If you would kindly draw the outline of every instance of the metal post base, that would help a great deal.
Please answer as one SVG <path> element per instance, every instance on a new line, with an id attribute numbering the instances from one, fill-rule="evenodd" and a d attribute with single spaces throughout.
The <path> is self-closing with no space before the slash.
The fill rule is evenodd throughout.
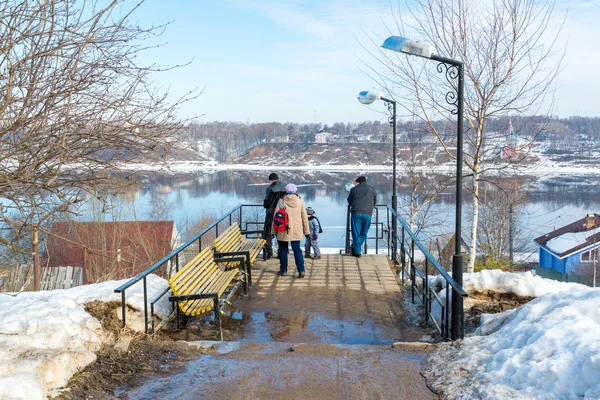
<path id="1" fill-rule="evenodd" d="M 452 311 L 451 318 L 451 340 L 455 340 L 464 338 L 464 318 L 463 297 L 454 292 L 452 295 L 452 302 L 451 307 Z M 452 270 L 453 274 L 453 278 L 461 287 L 463 283 L 462 275 L 463 273 L 463 264 L 464 258 L 462 254 L 455 254 L 453 257 Z M 451 288 L 447 289 L 451 291 Z"/>

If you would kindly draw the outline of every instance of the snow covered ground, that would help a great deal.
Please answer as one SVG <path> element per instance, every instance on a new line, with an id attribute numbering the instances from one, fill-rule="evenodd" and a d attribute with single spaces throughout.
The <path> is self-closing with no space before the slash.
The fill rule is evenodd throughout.
<path id="1" fill-rule="evenodd" d="M 84 304 L 95 300 L 120 302 L 120 294 L 114 293 L 114 289 L 127 280 L 106 282 L 63 290 L 21 293 L 14 297 L 7 294 L 0 294 L 0 399 L 44 399 L 58 388 L 65 386 L 72 376 L 96 359 L 95 351 L 99 350 L 103 344 L 112 340 L 111 334 L 103 329 L 99 321 L 84 310 Z M 136 310 L 143 310 L 143 288 L 140 282 L 126 291 L 127 304 Z M 152 298 L 169 284 L 156 275 L 148 275 L 148 298 Z M 132 329 L 143 330 L 143 313 L 129 310 L 127 317 L 127 325 Z M 157 316 L 163 318 L 168 315 L 170 305 L 165 297 L 155 310 Z"/>
<path id="2" fill-rule="evenodd" d="M 512 292 L 521 296 L 533 296 L 537 298 L 516 309 L 497 314 L 483 314 L 481 320 L 481 326 L 458 345 L 450 343 L 441 345 L 433 355 L 424 370 L 431 385 L 442 389 L 450 399 L 600 399 L 600 290 L 577 284 L 557 282 L 525 273 L 512 274 L 499 271 L 484 271 L 476 274 L 464 274 L 464 284 L 466 291 L 482 291 Z"/>

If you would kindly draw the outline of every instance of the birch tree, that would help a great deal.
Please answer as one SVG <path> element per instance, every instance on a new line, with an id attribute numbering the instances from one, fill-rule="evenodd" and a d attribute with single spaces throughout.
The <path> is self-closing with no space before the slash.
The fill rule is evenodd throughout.
<path id="1" fill-rule="evenodd" d="M 473 196 L 470 253 L 466 271 L 473 272 L 476 254 L 478 233 L 480 182 L 489 168 L 500 168 L 487 162 L 496 159 L 491 156 L 486 125 L 489 118 L 510 115 L 534 115 L 546 104 L 547 96 L 552 94 L 553 83 L 560 70 L 562 54 L 557 48 L 556 42 L 563 20 L 556 16 L 553 0 L 416 0 L 406 4 L 408 11 L 405 15 L 399 12 L 395 16 L 396 25 L 389 33 L 433 44 L 439 55 L 463 61 L 465 65 L 465 84 L 464 105 L 465 133 L 464 162 L 470 179 Z M 366 71 L 400 106 L 407 104 L 406 111 L 411 113 L 413 104 L 418 104 L 417 117 L 428 124 L 444 150 L 450 157 L 455 158 L 456 132 L 438 130 L 432 122 L 437 118 L 443 117 L 456 122 L 456 75 L 431 61 L 379 49 L 383 38 L 369 37 L 375 47 L 365 47 L 378 62 L 378 67 L 367 67 Z"/>
<path id="2" fill-rule="evenodd" d="M 128 176 L 121 166 L 131 161 L 166 154 L 174 140 L 174 133 L 182 129 L 175 113 L 180 105 L 196 96 L 194 90 L 182 98 L 167 100 L 168 93 L 157 88 L 155 74 L 171 67 L 139 64 L 139 56 L 149 48 L 148 40 L 160 35 L 166 26 L 141 27 L 130 21 L 141 3 L 128 9 L 121 1 L 98 1 L 23 0 L 19 1 L 3 1 L 0 5 L 0 128 L 0 221 L 15 227 L 15 237 L 19 238 L 32 222 L 39 223 L 61 212 L 70 212 L 90 195 L 106 189 L 113 193 L 118 190 L 114 176 Z M 2 237 L 0 242 L 9 246 L 16 240 Z"/>

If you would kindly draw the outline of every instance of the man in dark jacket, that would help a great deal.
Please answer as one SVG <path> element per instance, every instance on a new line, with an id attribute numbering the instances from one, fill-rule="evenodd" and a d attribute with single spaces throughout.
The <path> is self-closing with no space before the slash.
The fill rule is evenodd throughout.
<path id="1" fill-rule="evenodd" d="M 351 208 L 351 225 L 352 239 L 351 254 L 356 257 L 360 257 L 362 247 L 367 237 L 371 222 L 372 215 L 376 202 L 376 193 L 374 188 L 366 183 L 366 177 L 360 176 L 355 180 L 358 184 L 351 190 L 347 200 Z"/>
<path id="2" fill-rule="evenodd" d="M 263 237 L 266 241 L 265 249 L 267 258 L 273 257 L 273 249 L 272 244 L 273 236 L 271 232 L 272 228 L 273 218 L 279 200 L 286 192 L 284 185 L 279 180 L 277 173 L 271 173 L 268 178 L 271 184 L 266 190 L 265 198 L 263 202 L 263 206 L 266 210 L 265 222 L 264 226 Z"/>

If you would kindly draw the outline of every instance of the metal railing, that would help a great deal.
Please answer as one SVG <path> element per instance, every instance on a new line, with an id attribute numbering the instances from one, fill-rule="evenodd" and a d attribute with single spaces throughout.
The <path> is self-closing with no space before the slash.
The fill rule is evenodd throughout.
<path id="1" fill-rule="evenodd" d="M 409 226 L 389 205 L 375 205 L 372 224 L 375 228 L 374 236 L 369 236 L 365 242 L 364 251 L 367 252 L 367 243 L 375 241 L 374 245 L 376 254 L 380 254 L 380 249 L 385 251 L 396 268 L 400 265 L 400 276 L 404 284 L 409 276 L 411 287 L 411 299 L 414 305 L 416 298 L 424 305 L 424 315 L 425 323 L 429 323 L 430 319 L 437 330 L 447 341 L 450 335 L 452 321 L 450 317 L 450 293 L 467 298 L 467 293 L 448 273 L 426 248 Z M 429 278 L 435 275 L 441 276 L 444 282 L 442 289 L 446 289 L 446 296 L 442 300 L 435 289 L 430 287 Z M 348 207 L 346 230 L 346 253 L 350 253 L 350 238 L 351 232 L 350 211 Z M 459 326 L 460 338 L 464 337 L 464 321 Z M 434 301 L 439 309 L 439 314 L 432 312 Z M 415 250 L 422 252 L 422 257 L 415 257 Z M 396 225 L 396 233 L 391 229 Z M 397 224 L 393 224 L 394 219 Z"/>
<path id="2" fill-rule="evenodd" d="M 115 293 L 121 293 L 122 317 L 122 326 L 126 327 L 126 291 L 138 282 L 142 281 L 143 287 L 144 309 L 144 321 L 145 333 L 148 334 L 151 326 L 151 331 L 154 332 L 154 307 L 157 302 L 170 291 L 169 285 L 155 297 L 150 303 L 148 302 L 147 281 L 147 277 L 151 274 L 157 274 L 162 276 L 167 279 L 172 275 L 179 271 L 180 264 L 185 265 L 185 251 L 192 248 L 194 254 L 198 254 L 207 246 L 212 246 L 212 240 L 234 223 L 241 227 L 245 224 L 248 225 L 257 225 L 263 223 L 255 222 L 257 217 L 264 220 L 264 210 L 261 205 L 251 204 L 242 204 L 232 209 L 179 247 L 157 262 L 156 263 L 115 289 Z M 253 221 L 248 222 L 246 221 L 254 217 Z M 169 316 L 174 312 L 173 308 Z M 191 247 L 196 246 L 195 250 Z"/>

